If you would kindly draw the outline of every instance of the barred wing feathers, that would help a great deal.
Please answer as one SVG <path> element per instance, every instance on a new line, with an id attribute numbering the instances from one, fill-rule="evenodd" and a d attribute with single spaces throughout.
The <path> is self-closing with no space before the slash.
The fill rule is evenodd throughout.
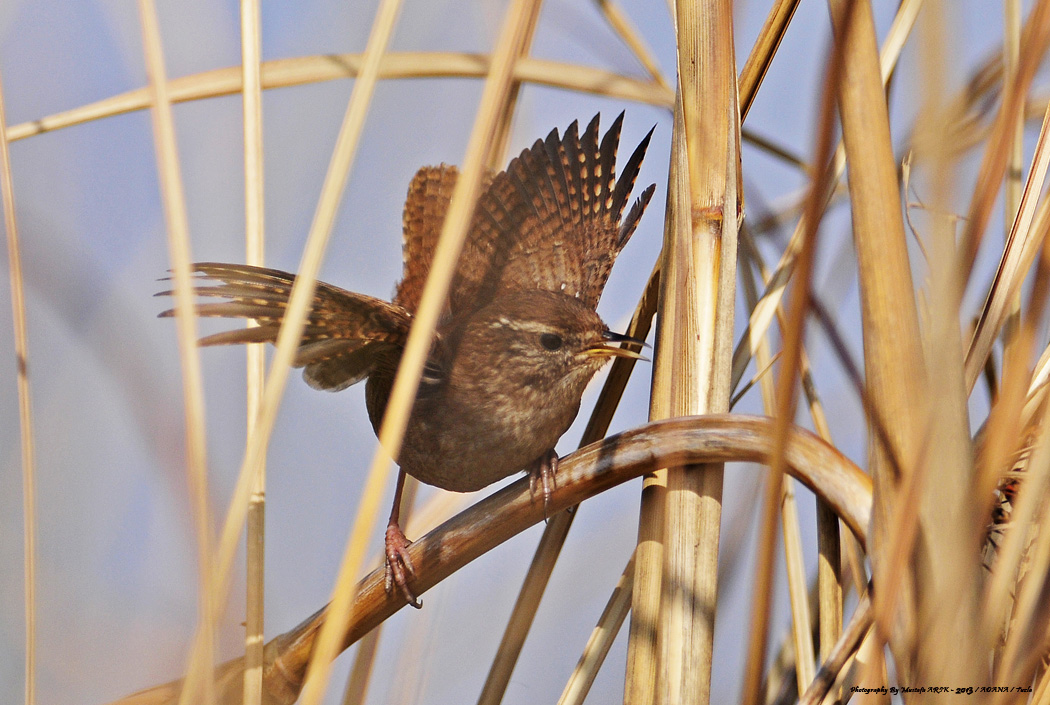
<path id="1" fill-rule="evenodd" d="M 293 364 L 304 369 L 304 379 L 316 388 L 338 391 L 364 379 L 385 355 L 398 355 L 407 335 L 412 315 L 405 308 L 368 296 L 352 292 L 318 281 L 306 324 Z M 259 342 L 275 343 L 296 276 L 282 271 L 254 266 L 213 263 L 196 263 L 193 269 L 202 275 L 199 280 L 212 279 L 223 283 L 214 286 L 200 285 L 194 288 L 198 296 L 228 299 L 217 303 L 200 303 L 196 308 L 198 315 L 206 317 L 241 318 L 255 319 L 259 327 L 240 328 L 207 336 L 200 341 L 201 346 Z M 171 316 L 175 312 L 169 309 L 160 316 Z M 171 295 L 170 290 L 157 295 Z"/>

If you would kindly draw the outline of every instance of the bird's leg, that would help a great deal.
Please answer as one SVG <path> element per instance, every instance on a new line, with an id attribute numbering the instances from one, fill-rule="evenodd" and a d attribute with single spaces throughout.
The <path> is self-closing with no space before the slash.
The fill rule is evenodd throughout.
<path id="1" fill-rule="evenodd" d="M 386 558 L 385 587 L 388 592 L 392 592 L 396 584 L 408 604 L 418 609 L 422 606 L 408 586 L 409 577 L 415 578 L 415 572 L 410 560 L 407 549 L 410 544 L 398 523 L 403 489 L 406 477 L 404 470 L 399 468 L 392 509 L 388 522 L 385 535 L 385 552 Z"/>
<path id="2" fill-rule="evenodd" d="M 553 489 L 557 487 L 556 473 L 559 465 L 559 458 L 554 448 L 551 448 L 534 461 L 528 469 L 530 480 L 530 494 L 534 496 L 538 486 L 542 487 L 544 502 L 544 513 L 545 521 L 549 516 L 549 508 Z"/>

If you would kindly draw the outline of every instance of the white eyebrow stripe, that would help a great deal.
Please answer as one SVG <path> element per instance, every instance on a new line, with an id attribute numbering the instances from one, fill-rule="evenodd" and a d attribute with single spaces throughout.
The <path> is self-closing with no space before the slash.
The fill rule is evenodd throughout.
<path id="1" fill-rule="evenodd" d="M 540 322 L 534 321 L 522 320 L 514 321 L 502 316 L 488 324 L 492 328 L 509 328 L 513 330 L 528 333 L 546 333 L 554 331 L 554 327 Z"/>

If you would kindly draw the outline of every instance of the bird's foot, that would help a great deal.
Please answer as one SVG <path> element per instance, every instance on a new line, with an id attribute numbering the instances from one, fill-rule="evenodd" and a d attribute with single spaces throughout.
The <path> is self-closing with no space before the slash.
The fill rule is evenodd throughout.
<path id="1" fill-rule="evenodd" d="M 553 489 L 557 487 L 556 473 L 559 465 L 559 457 L 552 447 L 533 462 L 529 469 L 530 481 L 530 494 L 534 496 L 538 488 L 542 487 L 544 502 L 544 518 L 546 522 L 550 515 L 549 510 Z"/>
<path id="2" fill-rule="evenodd" d="M 416 577 L 407 549 L 410 543 L 396 522 L 391 522 L 387 527 L 385 537 L 385 553 L 386 557 L 385 588 L 387 592 L 393 592 L 395 584 L 400 591 L 408 604 L 417 609 L 421 608 L 421 604 L 408 586 L 408 579 Z"/>

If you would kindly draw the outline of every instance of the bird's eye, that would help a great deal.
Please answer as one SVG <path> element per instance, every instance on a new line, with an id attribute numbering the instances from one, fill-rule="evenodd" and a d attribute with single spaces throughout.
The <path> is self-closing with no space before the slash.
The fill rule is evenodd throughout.
<path id="1" fill-rule="evenodd" d="M 563 341 L 561 337 L 552 333 L 545 333 L 540 336 L 541 345 L 546 349 L 550 351 L 555 351 L 562 347 Z"/>

